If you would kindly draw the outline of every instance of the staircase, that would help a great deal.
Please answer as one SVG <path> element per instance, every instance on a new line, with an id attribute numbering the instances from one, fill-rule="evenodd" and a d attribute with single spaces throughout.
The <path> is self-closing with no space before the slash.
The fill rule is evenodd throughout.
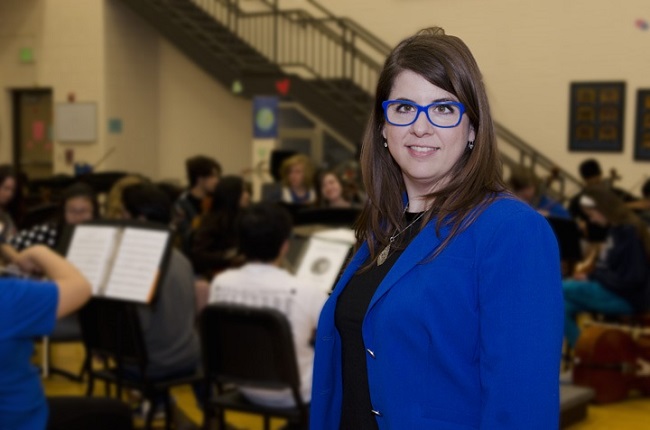
<path id="1" fill-rule="evenodd" d="M 385 59 L 391 48 L 352 20 L 336 16 L 314 0 L 303 0 L 301 9 L 281 9 L 277 0 L 122 0 L 158 30 L 203 69 L 230 89 L 237 82 L 243 96 L 250 97 L 259 94 L 275 94 L 286 90 L 283 100 L 300 105 L 312 113 L 350 143 L 357 145 L 361 142 L 368 115 L 371 109 L 376 82 Z M 555 177 L 548 191 L 563 202 L 581 187 L 580 181 L 568 173 L 557 168 L 554 163 L 500 124 L 495 123 L 505 169 L 523 165 L 533 170 L 539 177 Z"/>

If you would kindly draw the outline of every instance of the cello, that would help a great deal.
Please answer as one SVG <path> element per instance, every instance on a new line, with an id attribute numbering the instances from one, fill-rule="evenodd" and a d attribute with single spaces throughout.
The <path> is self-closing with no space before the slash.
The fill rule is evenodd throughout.
<path id="1" fill-rule="evenodd" d="M 592 324 L 583 330 L 575 348 L 573 379 L 575 385 L 591 387 L 595 392 L 594 403 L 603 404 L 624 400 L 629 396 L 631 390 L 638 390 L 646 395 L 650 395 L 650 335 L 642 334 L 635 340 L 630 332 L 621 327 L 603 324 Z"/>

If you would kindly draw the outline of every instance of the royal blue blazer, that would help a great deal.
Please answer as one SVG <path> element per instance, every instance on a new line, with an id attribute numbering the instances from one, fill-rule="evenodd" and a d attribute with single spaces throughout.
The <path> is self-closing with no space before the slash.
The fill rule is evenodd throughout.
<path id="1" fill-rule="evenodd" d="M 562 342 L 563 308 L 559 254 L 556 239 L 547 221 L 527 205 L 510 197 L 502 197 L 485 209 L 470 227 L 454 239 L 442 253 L 433 260 L 427 259 L 439 242 L 433 220 L 413 239 L 378 287 L 365 316 L 362 327 L 372 408 L 380 429 L 493 430 L 547 430 L 559 427 L 559 368 Z M 311 411 L 311 430 L 339 429 L 342 397 L 341 343 L 334 320 L 337 299 L 353 275 L 370 255 L 366 244 L 354 256 L 322 311 L 317 332 Z"/>

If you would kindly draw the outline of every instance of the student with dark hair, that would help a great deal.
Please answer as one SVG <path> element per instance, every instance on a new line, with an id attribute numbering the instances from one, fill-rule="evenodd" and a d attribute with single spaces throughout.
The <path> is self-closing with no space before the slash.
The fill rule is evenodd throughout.
<path id="1" fill-rule="evenodd" d="M 199 217 L 204 213 L 204 209 L 208 204 L 209 197 L 214 191 L 218 183 L 222 173 L 221 166 L 215 159 L 200 155 L 186 159 L 186 171 L 189 188 L 181 194 L 174 204 L 173 224 L 176 230 L 177 234 L 181 239 L 181 250 L 187 255 L 189 255 L 190 247 L 191 233 L 198 225 Z"/>
<path id="2" fill-rule="evenodd" d="M 99 218 L 99 207 L 94 190 L 88 185 L 84 183 L 75 183 L 66 188 L 62 194 L 60 206 L 55 220 L 51 222 L 34 226 L 28 229 L 22 230 L 9 241 L 9 245 L 18 252 L 30 246 L 37 244 L 43 244 L 54 249 L 58 248 L 59 241 L 65 228 L 69 226 L 78 224 L 95 219 Z"/>
<path id="3" fill-rule="evenodd" d="M 591 243 L 591 249 L 594 250 L 604 241 L 607 235 L 607 229 L 597 224 L 591 222 L 590 218 L 582 209 L 580 202 L 581 198 L 584 194 L 584 188 L 569 200 L 568 210 L 580 227 L 583 235 L 586 240 Z M 636 199 L 624 190 L 614 187 L 612 181 L 605 179 L 599 162 L 595 159 L 587 159 L 580 163 L 578 170 L 584 183 L 585 187 L 598 186 L 602 186 L 609 189 L 616 195 L 625 202 L 630 202 Z"/>
<path id="4" fill-rule="evenodd" d="M 214 274 L 229 267 L 238 262 L 237 243 L 237 221 L 242 208 L 248 206 L 250 199 L 250 193 L 246 184 L 240 176 L 223 176 L 212 195 L 211 206 L 208 213 L 203 216 L 198 227 L 192 235 L 190 257 L 195 273 L 211 280 Z"/>
<path id="5" fill-rule="evenodd" d="M 199 348 L 198 337 L 194 327 L 196 314 L 195 306 L 194 280 L 191 265 L 184 255 L 177 250 L 173 249 L 162 280 L 159 285 L 154 305 L 138 305 L 138 311 L 149 358 L 148 375 L 152 379 L 169 377 L 175 375 L 181 376 L 194 373 L 199 365 Z M 125 218 L 169 225 L 171 218 L 171 201 L 167 194 L 153 184 L 132 184 L 123 190 L 122 197 Z"/>
<path id="6" fill-rule="evenodd" d="M 11 204 L 17 192 L 18 186 L 17 176 L 12 166 L 4 164 L 6 165 L 0 165 L 0 241 L 5 242 L 13 237 L 16 233 L 16 224 L 14 218 L 15 214 L 12 211 Z"/>
<path id="7" fill-rule="evenodd" d="M 239 268 L 226 270 L 215 277 L 211 283 L 209 303 L 233 303 L 255 307 L 272 307 L 285 314 L 291 326 L 300 374 L 302 401 L 309 402 L 310 398 L 314 352 L 310 344 L 322 306 L 328 296 L 324 292 L 312 286 L 303 284 L 280 266 L 288 250 L 292 224 L 290 215 L 285 208 L 273 203 L 262 203 L 253 205 L 243 212 L 239 224 L 239 236 L 240 250 L 246 258 L 246 264 Z M 293 396 L 289 390 L 276 390 L 248 387 L 241 387 L 241 391 L 251 402 L 274 407 L 293 407 Z"/>

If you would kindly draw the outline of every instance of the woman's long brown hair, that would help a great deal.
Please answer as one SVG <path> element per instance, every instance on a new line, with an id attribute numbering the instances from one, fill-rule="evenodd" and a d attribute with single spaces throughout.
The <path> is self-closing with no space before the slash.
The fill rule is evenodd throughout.
<path id="1" fill-rule="evenodd" d="M 390 236 L 398 229 L 404 228 L 406 223 L 403 216 L 405 188 L 401 170 L 383 144 L 382 129 L 384 125 L 384 117 L 381 103 L 388 98 L 396 77 L 403 71 L 409 70 L 420 75 L 432 84 L 456 96 L 466 106 L 466 114 L 476 134 L 473 150 L 467 149 L 450 172 L 444 187 L 426 196 L 435 203 L 424 214 L 420 230 L 433 218 L 437 219 L 436 230 L 439 235 L 442 226 L 450 227 L 450 232 L 432 253 L 431 259 L 440 254 L 456 235 L 471 225 L 483 209 L 505 189 L 488 100 L 480 71 L 469 49 L 461 39 L 445 34 L 443 29 L 436 27 L 420 31 L 415 35 L 401 42 L 388 57 L 378 80 L 375 100 L 362 145 L 361 156 L 361 167 L 368 200 L 355 226 L 358 247 L 363 241 L 369 244 L 370 258 L 364 268 L 368 267 L 376 260 L 378 251 L 388 244 Z"/>

